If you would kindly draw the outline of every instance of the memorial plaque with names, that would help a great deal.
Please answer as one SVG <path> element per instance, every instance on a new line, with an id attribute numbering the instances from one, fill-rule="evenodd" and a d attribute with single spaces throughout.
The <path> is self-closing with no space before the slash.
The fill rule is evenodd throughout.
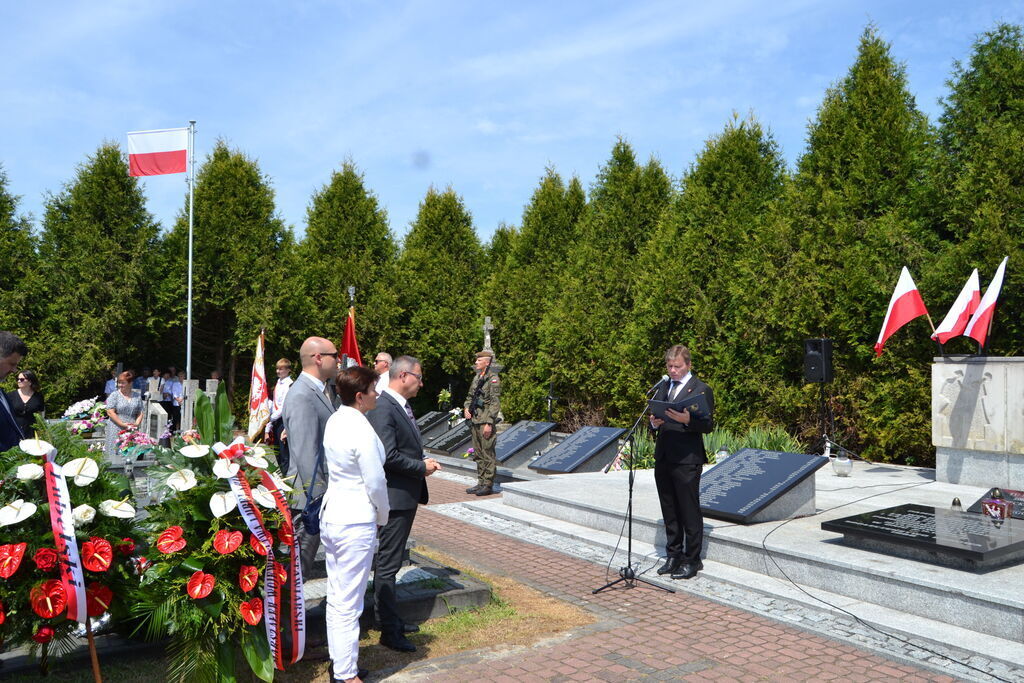
<path id="1" fill-rule="evenodd" d="M 618 446 L 618 438 L 626 431 L 618 428 L 587 426 L 574 433 L 530 464 L 529 468 L 544 473 L 595 472 L 600 470 L 614 459 Z"/>
<path id="2" fill-rule="evenodd" d="M 425 444 L 425 450 L 449 456 L 460 456 L 468 450 L 471 437 L 469 422 L 464 422 L 459 425 Z"/>
<path id="3" fill-rule="evenodd" d="M 423 415 L 416 420 L 422 439 L 426 442 L 444 433 L 448 430 L 449 412 L 432 411 Z"/>
<path id="4" fill-rule="evenodd" d="M 555 427 L 554 423 L 546 422 L 520 421 L 498 436 L 496 446 L 496 455 L 498 462 L 505 463 L 524 450 L 528 450 L 527 457 L 532 457 L 533 452 L 545 450 L 549 443 L 548 435 Z"/>
<path id="5" fill-rule="evenodd" d="M 996 520 L 980 514 L 914 504 L 905 504 L 821 523 L 824 530 L 843 534 L 843 543 L 903 557 L 908 557 L 962 569 L 988 569 L 1024 560 L 1024 521 L 1014 519 Z"/>
<path id="6" fill-rule="evenodd" d="M 828 459 L 821 456 L 771 451 L 747 448 L 736 453 L 703 473 L 700 485 L 700 501 L 703 514 L 713 518 L 742 523 L 750 523 L 755 515 L 771 504 L 827 463 Z"/>
<path id="7" fill-rule="evenodd" d="M 1024 519 L 1024 492 L 1016 490 L 1004 489 L 1000 488 L 1002 499 L 1013 504 L 1011 514 L 1012 517 L 1018 519 Z M 967 512 L 982 514 L 983 512 L 981 504 L 982 500 L 991 499 L 992 495 L 996 490 L 996 488 L 992 488 L 982 496 L 972 505 L 967 510 Z"/>

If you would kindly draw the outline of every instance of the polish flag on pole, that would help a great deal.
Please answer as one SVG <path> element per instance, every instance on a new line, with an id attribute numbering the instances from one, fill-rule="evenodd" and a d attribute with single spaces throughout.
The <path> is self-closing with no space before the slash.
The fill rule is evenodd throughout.
<path id="1" fill-rule="evenodd" d="M 979 304 L 977 309 L 964 330 L 963 334 L 976 340 L 983 349 L 990 331 L 996 302 L 1000 292 L 1004 277 L 1005 268 L 1008 261 L 1008 256 L 1003 259 Z"/>
<path id="2" fill-rule="evenodd" d="M 885 342 L 892 334 L 915 318 L 924 315 L 928 314 L 922 298 L 906 266 L 902 270 L 895 290 L 891 298 L 889 305 L 878 340 L 874 347 L 877 356 L 881 356 Z"/>
<path id="3" fill-rule="evenodd" d="M 143 176 L 182 173 L 186 172 L 187 166 L 189 127 L 179 128 L 129 132 L 128 137 L 129 168 L 131 176 Z"/>
<path id="4" fill-rule="evenodd" d="M 355 308 L 350 306 L 343 334 L 341 353 L 348 358 L 346 367 L 351 367 L 355 365 L 363 366 L 356 336 L 355 323 Z"/>
<path id="5" fill-rule="evenodd" d="M 978 308 L 981 299 L 980 284 L 978 270 L 974 270 L 942 322 L 931 337 L 942 344 L 953 338 L 963 334 L 972 316 Z"/>

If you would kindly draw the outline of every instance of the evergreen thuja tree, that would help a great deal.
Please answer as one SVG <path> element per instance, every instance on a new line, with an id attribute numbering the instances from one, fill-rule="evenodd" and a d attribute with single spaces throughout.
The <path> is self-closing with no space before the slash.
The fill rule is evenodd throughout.
<path id="1" fill-rule="evenodd" d="M 0 329 L 12 331 L 28 340 L 38 323 L 38 306 L 41 287 L 36 261 L 36 241 L 28 218 L 18 215 L 18 197 L 9 193 L 7 175 L 0 165 Z M 31 367 L 30 361 L 25 367 Z"/>

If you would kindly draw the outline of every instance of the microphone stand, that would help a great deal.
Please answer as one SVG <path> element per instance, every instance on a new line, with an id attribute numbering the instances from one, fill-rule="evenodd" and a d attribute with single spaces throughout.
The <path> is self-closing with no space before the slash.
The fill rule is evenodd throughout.
<path id="1" fill-rule="evenodd" d="M 648 412 L 649 407 L 645 400 L 645 405 L 643 410 L 628 432 L 622 446 L 616 456 L 616 460 L 622 457 L 624 449 L 627 443 L 630 447 L 627 508 L 627 564 L 619 569 L 619 578 L 612 581 L 598 588 L 592 590 L 592 594 L 596 594 L 623 582 L 626 588 L 635 588 L 638 581 L 650 586 L 671 593 L 676 593 L 673 589 L 657 584 L 647 579 L 638 576 L 632 562 L 632 531 L 636 449 L 635 434 Z M 653 388 L 655 389 L 665 380 L 663 379 Z M 648 391 L 649 396 L 653 389 Z"/>

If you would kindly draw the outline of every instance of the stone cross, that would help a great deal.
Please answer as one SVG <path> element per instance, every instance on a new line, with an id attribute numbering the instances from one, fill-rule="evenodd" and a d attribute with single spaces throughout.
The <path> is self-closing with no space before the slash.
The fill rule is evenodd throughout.
<path id="1" fill-rule="evenodd" d="M 491 350 L 491 332 L 494 328 L 491 322 L 490 316 L 485 316 L 483 327 L 484 333 L 484 343 L 483 350 Z"/>

